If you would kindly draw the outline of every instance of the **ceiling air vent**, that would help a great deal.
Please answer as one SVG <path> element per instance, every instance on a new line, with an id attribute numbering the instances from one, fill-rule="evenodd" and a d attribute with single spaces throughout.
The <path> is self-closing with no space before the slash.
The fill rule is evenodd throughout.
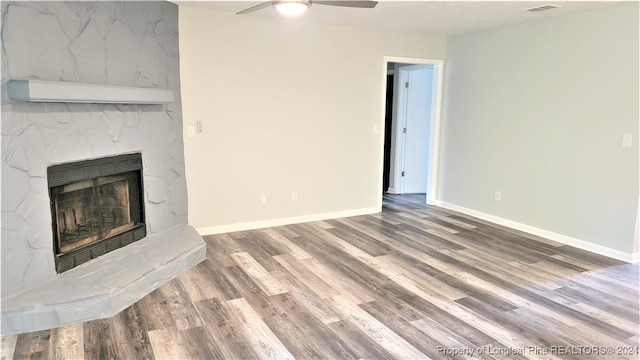
<path id="1" fill-rule="evenodd" d="M 562 7 L 561 6 L 553 4 L 546 4 L 548 5 L 543 5 L 530 8 L 524 9 L 525 11 L 534 12 L 538 12 L 550 10 L 558 8 Z"/>

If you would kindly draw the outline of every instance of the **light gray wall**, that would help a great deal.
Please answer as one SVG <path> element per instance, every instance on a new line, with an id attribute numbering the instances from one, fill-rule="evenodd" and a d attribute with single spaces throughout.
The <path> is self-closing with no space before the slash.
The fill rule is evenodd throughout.
<path id="1" fill-rule="evenodd" d="M 383 131 L 373 133 L 374 124 L 383 129 L 386 70 L 384 56 L 443 59 L 446 44 L 445 37 L 379 31 L 321 24 L 284 17 L 269 19 L 251 16 L 242 17 L 198 8 L 180 7 L 180 26 L 181 73 L 185 126 L 194 126 L 198 120 L 203 123 L 204 132 L 184 141 L 189 190 L 189 223 L 205 233 L 233 227 L 269 226 L 273 220 L 332 215 L 343 211 L 375 212 L 381 205 Z M 299 193 L 298 202 L 290 201 L 293 189 Z M 267 194 L 268 204 L 260 204 L 260 194 Z"/>
<path id="2" fill-rule="evenodd" d="M 442 201 L 571 237 L 626 253 L 632 253 L 638 197 L 639 158 L 638 154 L 639 86 L 638 3 L 454 36 L 448 39 L 447 49 L 441 161 L 442 167 L 439 196 Z M 621 147 L 623 133 L 634 134 L 632 148 Z M 494 201 L 494 190 L 502 191 L 502 202 Z"/>
<path id="3" fill-rule="evenodd" d="M 36 287 L 55 278 L 52 232 L 46 172 L 47 165 L 106 156 L 122 153 L 142 152 L 143 159 L 147 229 L 149 235 L 158 234 L 175 225 L 187 223 L 187 204 L 179 74 L 177 5 L 166 2 L 2 2 L 2 46 L 2 234 L 1 238 L 2 298 L 9 297 L 24 290 Z M 7 100 L 4 84 L 11 78 L 28 78 L 45 80 L 165 88 L 172 89 L 177 97 L 174 103 L 164 106 L 11 103 Z"/>

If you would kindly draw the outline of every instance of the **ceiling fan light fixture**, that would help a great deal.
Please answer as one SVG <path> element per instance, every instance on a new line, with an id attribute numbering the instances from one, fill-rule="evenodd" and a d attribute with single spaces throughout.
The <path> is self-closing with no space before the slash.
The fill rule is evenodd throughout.
<path id="1" fill-rule="evenodd" d="M 274 1 L 273 5 L 276 9 L 276 10 L 285 15 L 292 16 L 298 15 L 306 11 L 311 5 L 311 1 L 307 0 L 296 0 L 288 1 Z"/>

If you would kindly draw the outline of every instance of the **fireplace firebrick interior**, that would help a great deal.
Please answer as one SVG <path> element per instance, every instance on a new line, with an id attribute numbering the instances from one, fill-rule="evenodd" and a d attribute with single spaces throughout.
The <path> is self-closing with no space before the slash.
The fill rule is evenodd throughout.
<path id="1" fill-rule="evenodd" d="M 142 180 L 142 154 L 137 153 L 51 166 L 48 170 L 48 178 L 51 207 L 56 269 L 59 274 L 99 256 L 125 246 L 146 236 Z"/>

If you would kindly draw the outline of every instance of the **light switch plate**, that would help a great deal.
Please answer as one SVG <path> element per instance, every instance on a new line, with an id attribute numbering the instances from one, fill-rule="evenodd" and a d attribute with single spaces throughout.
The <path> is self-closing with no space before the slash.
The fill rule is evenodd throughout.
<path id="1" fill-rule="evenodd" d="M 622 142 L 622 146 L 625 147 L 631 147 L 632 143 L 632 134 L 628 133 L 624 133 L 623 135 Z"/>
<path id="2" fill-rule="evenodd" d="M 188 126 L 187 132 L 187 136 L 190 138 L 196 137 L 195 136 L 196 132 L 195 131 L 195 127 L 193 126 Z"/>

